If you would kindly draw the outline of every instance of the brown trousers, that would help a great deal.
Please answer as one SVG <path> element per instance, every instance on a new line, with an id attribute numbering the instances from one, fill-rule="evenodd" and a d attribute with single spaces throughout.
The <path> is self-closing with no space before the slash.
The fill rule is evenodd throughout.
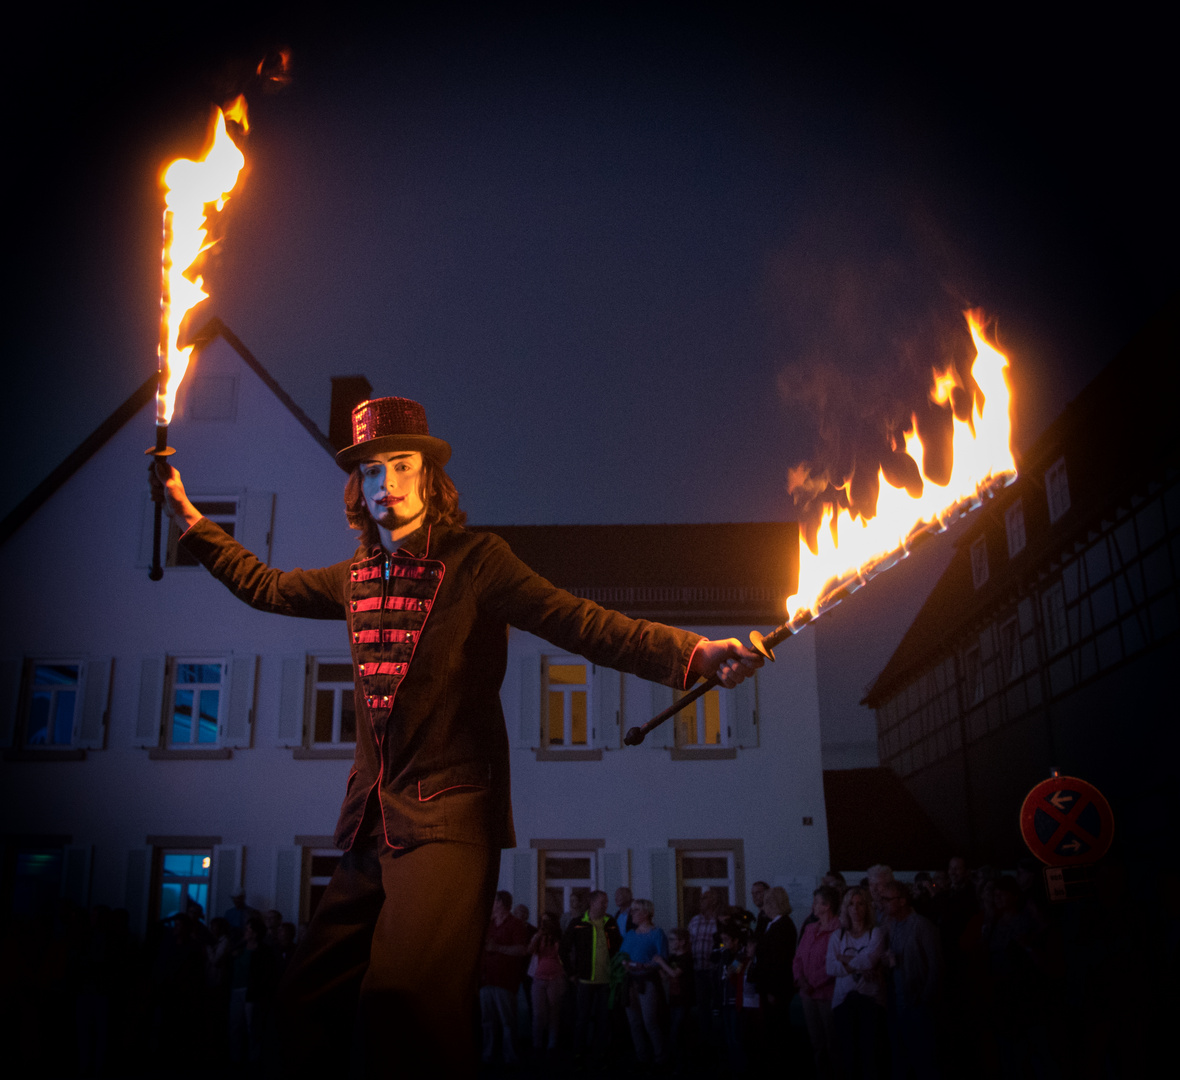
<path id="1" fill-rule="evenodd" d="M 344 854 L 286 971 L 279 991 L 274 1059 L 279 1077 L 412 1075 L 428 1069 L 445 1076 L 474 1076 L 478 1067 L 475 1039 L 479 962 L 499 872 L 500 850 L 467 844 L 438 842 L 400 851 L 363 834 L 351 851 Z"/>

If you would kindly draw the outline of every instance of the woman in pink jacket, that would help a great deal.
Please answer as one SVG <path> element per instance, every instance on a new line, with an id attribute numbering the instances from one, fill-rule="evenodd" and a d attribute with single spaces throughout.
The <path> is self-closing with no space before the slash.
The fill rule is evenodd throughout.
<path id="1" fill-rule="evenodd" d="M 827 956 L 831 935 L 840 925 L 837 913 L 840 901 L 838 892 L 831 886 L 822 886 L 813 893 L 812 913 L 815 920 L 806 922 L 794 957 L 793 972 L 811 1041 L 818 1080 L 833 1080 L 835 1075 L 836 1041 L 832 1010 L 832 1000 L 836 978 L 827 971 Z"/>

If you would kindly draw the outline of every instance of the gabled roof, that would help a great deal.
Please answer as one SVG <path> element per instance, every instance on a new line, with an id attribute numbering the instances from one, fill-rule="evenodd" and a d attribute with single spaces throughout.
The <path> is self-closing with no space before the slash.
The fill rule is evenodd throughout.
<path id="1" fill-rule="evenodd" d="M 794 590 L 798 569 L 798 536 L 796 523 L 756 523 L 621 525 L 497 526 L 485 528 L 503 537 L 519 558 L 555 584 L 574 593 L 633 616 L 692 623 L 777 623 L 785 617 L 785 598 Z"/>
<path id="2" fill-rule="evenodd" d="M 1166 307 L 1065 409 L 1020 460 L 1018 479 L 965 521 L 956 541 L 956 553 L 890 659 L 861 703 L 876 709 L 950 648 L 966 627 L 1013 594 L 1059 553 L 1080 540 L 1117 505 L 1178 465 L 1180 409 L 1180 305 L 1179 298 Z M 1045 471 L 1061 456 L 1066 458 L 1071 507 L 1055 524 L 1048 521 L 1044 481 Z M 1004 538 L 1004 512 L 1018 499 L 1022 500 L 1028 538 L 1026 549 L 1009 559 Z M 985 587 L 974 588 L 969 548 L 982 535 L 988 539 L 989 577 Z"/>
<path id="3" fill-rule="evenodd" d="M 154 397 L 158 376 L 154 373 L 147 379 L 0 522 L 0 545 L 6 542 L 45 502 Z M 205 323 L 195 337 L 196 355 L 220 336 L 255 373 L 314 439 L 334 458 L 336 452 L 328 438 L 284 390 L 231 330 L 216 316 Z"/>

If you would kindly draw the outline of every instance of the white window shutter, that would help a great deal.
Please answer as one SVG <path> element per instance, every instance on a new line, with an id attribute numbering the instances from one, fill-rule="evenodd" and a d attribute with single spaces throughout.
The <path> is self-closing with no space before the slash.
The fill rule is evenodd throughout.
<path id="1" fill-rule="evenodd" d="M 306 713 L 305 704 L 308 670 L 307 655 L 297 655 L 282 658 L 282 675 L 278 737 L 279 746 L 296 747 L 303 745 L 304 724 Z"/>
<path id="2" fill-rule="evenodd" d="M 127 856 L 125 878 L 124 901 L 123 905 L 129 913 L 129 927 L 132 934 L 142 938 L 146 931 L 150 897 L 152 859 L 155 851 L 151 846 L 130 848 Z"/>
<path id="3" fill-rule="evenodd" d="M 273 907 L 281 913 L 284 920 L 298 925 L 299 921 L 302 859 L 302 848 L 298 846 L 284 846 L 277 849 L 275 854 L 273 898 Z"/>
<path id="4" fill-rule="evenodd" d="M 254 654 L 234 654 L 229 661 L 229 681 L 228 707 L 224 715 L 221 745 L 228 747 L 249 748 L 251 739 L 251 730 L 254 713 L 255 680 L 258 656 Z"/>
<path id="5" fill-rule="evenodd" d="M 756 673 L 731 690 L 721 692 L 728 695 L 729 716 L 727 721 L 730 725 L 731 744 L 740 747 L 756 747 L 759 743 L 758 686 Z"/>
<path id="6" fill-rule="evenodd" d="M 207 917 L 222 916 L 232 905 L 232 896 L 242 881 L 242 866 L 243 850 L 242 846 L 218 845 L 213 848 L 210 899 L 209 908 L 206 913 Z"/>
<path id="7" fill-rule="evenodd" d="M 538 851 L 530 848 L 517 848 L 511 852 L 512 877 L 509 888 L 513 895 L 514 904 L 525 904 L 529 909 L 531 922 L 535 925 L 539 925 L 541 915 L 540 904 L 540 892 L 538 884 Z"/>
<path id="8" fill-rule="evenodd" d="M 269 562 L 271 542 L 274 502 L 275 498 L 274 493 L 249 490 L 242 495 L 239 504 L 235 537 L 242 544 L 264 562 Z"/>
<path id="9" fill-rule="evenodd" d="M 644 741 L 644 745 L 655 747 L 669 747 L 674 745 L 676 715 L 649 732 Z M 643 719 L 640 724 L 645 723 L 653 717 L 672 705 L 674 700 L 674 691 L 669 687 L 655 683 L 651 683 L 651 714 Z"/>
<path id="10" fill-rule="evenodd" d="M 87 660 L 85 667 L 83 696 L 74 734 L 74 746 L 85 749 L 102 749 L 104 745 L 108 715 L 113 657 L 104 657 Z"/>
<path id="11" fill-rule="evenodd" d="M 20 693 L 24 662 L 21 658 L 9 658 L 0 661 L 0 746 L 12 746 L 16 737 L 17 727 L 17 717 L 20 701 Z"/>
<path id="12" fill-rule="evenodd" d="M 592 745 L 614 749 L 621 746 L 621 706 L 622 702 L 621 687 L 622 674 L 610 668 L 596 667 L 594 679 L 595 715 L 595 733 Z"/>
<path id="13" fill-rule="evenodd" d="M 655 909 L 653 924 L 666 929 L 673 928 L 680 925 L 679 905 L 676 893 L 676 864 L 675 851 L 669 847 L 651 849 L 650 854 L 651 880 L 651 899 Z"/>
<path id="14" fill-rule="evenodd" d="M 93 845 L 66 845 L 63 850 L 63 867 L 61 885 L 61 896 L 83 911 L 89 907 Z"/>
<path id="15" fill-rule="evenodd" d="M 163 656 L 145 657 L 141 662 L 139 701 L 135 732 L 135 746 L 154 748 L 160 745 L 161 720 L 164 713 L 165 660 Z"/>
<path id="16" fill-rule="evenodd" d="M 603 849 L 599 854 L 598 864 L 599 876 L 599 888 L 606 892 L 613 908 L 615 891 L 620 887 L 631 888 L 630 859 L 630 849 Z"/>
<path id="17" fill-rule="evenodd" d="M 525 748 L 534 748 L 541 746 L 541 719 L 542 711 L 541 692 L 543 677 L 543 659 L 538 652 L 522 656 L 520 700 L 521 706 L 518 729 L 518 745 Z"/>

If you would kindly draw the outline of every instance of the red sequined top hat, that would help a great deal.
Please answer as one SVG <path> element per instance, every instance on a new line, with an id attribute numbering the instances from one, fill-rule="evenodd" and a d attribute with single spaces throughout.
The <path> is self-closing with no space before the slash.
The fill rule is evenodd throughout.
<path id="1" fill-rule="evenodd" d="M 352 425 L 354 444 L 337 453 L 336 460 L 344 469 L 350 469 L 359 462 L 378 453 L 402 450 L 418 451 L 431 458 L 439 465 L 445 465 L 451 455 L 451 447 L 446 441 L 430 435 L 424 409 L 421 404 L 410 399 L 397 397 L 382 397 L 361 402 L 352 410 Z"/>

